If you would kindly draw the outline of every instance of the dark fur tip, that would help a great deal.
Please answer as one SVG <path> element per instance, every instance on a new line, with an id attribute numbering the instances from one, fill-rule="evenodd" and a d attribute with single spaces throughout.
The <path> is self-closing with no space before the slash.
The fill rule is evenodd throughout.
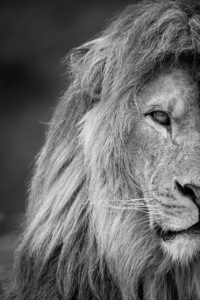
<path id="1" fill-rule="evenodd" d="M 200 14 L 200 1 L 198 0 L 176 0 L 175 2 L 179 5 L 182 10 L 186 13 L 189 18 L 190 18 L 194 15 Z"/>

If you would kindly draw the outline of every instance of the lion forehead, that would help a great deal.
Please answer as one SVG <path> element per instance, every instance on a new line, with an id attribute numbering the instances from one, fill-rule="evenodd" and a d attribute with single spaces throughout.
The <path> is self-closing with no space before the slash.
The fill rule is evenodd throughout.
<path id="1" fill-rule="evenodd" d="M 142 93 L 143 105 L 148 105 L 149 107 L 162 108 L 163 110 L 172 114 L 175 119 L 183 118 L 187 117 L 188 112 L 194 112 L 199 105 L 198 90 L 198 83 L 193 77 L 190 70 L 185 70 L 181 68 L 176 68 L 169 72 L 165 71 L 158 75 L 145 86 Z"/>

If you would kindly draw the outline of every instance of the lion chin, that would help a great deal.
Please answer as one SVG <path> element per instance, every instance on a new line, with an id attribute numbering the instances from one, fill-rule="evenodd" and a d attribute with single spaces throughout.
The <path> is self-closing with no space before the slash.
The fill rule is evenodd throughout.
<path id="1" fill-rule="evenodd" d="M 166 240 L 162 240 L 162 247 L 165 254 L 171 257 L 174 262 L 176 262 L 187 265 L 189 261 L 193 260 L 195 256 L 199 254 L 200 248 L 200 238 L 199 238 L 195 236 L 191 236 L 186 233 L 175 236 L 171 239 Z"/>

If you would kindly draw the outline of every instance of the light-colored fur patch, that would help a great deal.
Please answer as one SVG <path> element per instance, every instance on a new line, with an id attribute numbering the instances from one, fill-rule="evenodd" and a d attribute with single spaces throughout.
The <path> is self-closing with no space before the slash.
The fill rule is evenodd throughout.
<path id="1" fill-rule="evenodd" d="M 162 242 L 162 246 L 165 252 L 171 257 L 174 262 L 177 262 L 181 264 L 185 264 L 187 265 L 190 260 L 194 258 L 195 255 L 199 253 L 200 249 L 200 240 L 197 236 L 193 237 L 188 235 L 189 234 L 182 234 L 177 236 L 171 240 L 165 241 Z"/>

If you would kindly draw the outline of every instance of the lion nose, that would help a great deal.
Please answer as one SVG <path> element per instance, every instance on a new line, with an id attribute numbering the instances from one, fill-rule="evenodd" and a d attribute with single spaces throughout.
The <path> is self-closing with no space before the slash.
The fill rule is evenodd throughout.
<path id="1" fill-rule="evenodd" d="M 176 182 L 176 186 L 179 192 L 183 195 L 190 198 L 195 202 L 198 207 L 200 207 L 200 185 L 199 187 L 192 184 L 185 184 L 182 186 L 177 180 Z"/>

